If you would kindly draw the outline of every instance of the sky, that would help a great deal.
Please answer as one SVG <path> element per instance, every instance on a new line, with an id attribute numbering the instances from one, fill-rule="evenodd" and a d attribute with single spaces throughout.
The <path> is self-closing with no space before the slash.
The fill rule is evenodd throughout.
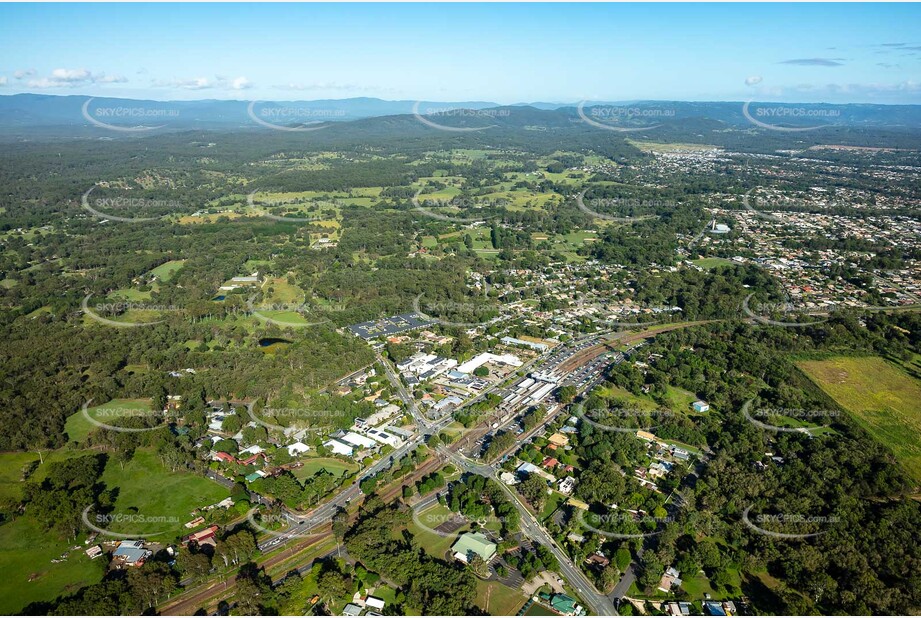
<path id="1" fill-rule="evenodd" d="M 173 100 L 220 99 L 281 101 L 360 97 L 438 101 L 490 101 L 499 103 L 658 100 L 829 102 L 834 103 L 921 103 L 921 4 L 116 4 L 0 4 L 0 95 L 27 92 Z"/>

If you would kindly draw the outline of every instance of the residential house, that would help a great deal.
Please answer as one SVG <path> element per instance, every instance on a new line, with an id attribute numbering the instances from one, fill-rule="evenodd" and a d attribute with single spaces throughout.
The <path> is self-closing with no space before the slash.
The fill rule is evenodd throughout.
<path id="1" fill-rule="evenodd" d="M 669 567 L 663 575 L 659 583 L 658 588 L 661 591 L 666 592 L 670 592 L 673 588 L 681 585 L 682 581 L 680 578 L 680 573 L 673 567 Z"/>
<path id="2" fill-rule="evenodd" d="M 567 476 L 559 482 L 559 492 L 569 495 L 573 490 L 576 482 L 573 476 Z"/>
<path id="3" fill-rule="evenodd" d="M 119 543 L 113 554 L 113 560 L 119 568 L 123 566 L 134 567 L 142 566 L 147 558 L 153 553 L 149 550 L 145 549 L 143 541 L 139 540 L 124 540 Z"/>

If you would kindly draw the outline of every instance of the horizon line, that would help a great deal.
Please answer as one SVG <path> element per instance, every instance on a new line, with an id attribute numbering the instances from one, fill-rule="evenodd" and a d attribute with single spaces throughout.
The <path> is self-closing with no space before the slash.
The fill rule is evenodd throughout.
<path id="1" fill-rule="evenodd" d="M 188 103 L 205 101 L 247 103 L 334 101 L 372 100 L 388 103 L 435 103 L 464 104 L 475 103 L 486 104 L 496 107 L 532 107 L 536 105 L 554 105 L 560 108 L 592 104 L 680 103 L 709 103 L 744 104 L 747 100 L 739 99 L 684 99 L 676 98 L 662 99 L 640 98 L 619 100 L 603 99 L 585 99 L 568 102 L 538 100 L 526 102 L 504 103 L 482 99 L 455 100 L 437 99 L 390 99 L 374 96 L 363 96 L 336 98 L 291 98 L 287 99 L 277 98 L 221 98 L 209 97 L 182 99 L 139 98 L 128 96 L 48 93 L 27 91 L 23 92 L 0 94 L 0 98 L 20 96 L 36 96 L 62 98 L 103 99 L 117 99 L 131 101 L 150 101 L 160 103 Z M 867 106 L 921 106 L 921 101 L 914 103 L 865 102 L 854 101 L 841 103 L 822 101 L 777 100 L 753 98 L 747 102 L 844 106 L 854 105 Z"/>

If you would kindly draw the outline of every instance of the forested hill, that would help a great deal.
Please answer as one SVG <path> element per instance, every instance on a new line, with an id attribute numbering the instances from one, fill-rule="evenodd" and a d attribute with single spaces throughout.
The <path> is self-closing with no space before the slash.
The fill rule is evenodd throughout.
<path id="1" fill-rule="evenodd" d="M 625 138 L 694 143 L 730 147 L 749 142 L 753 132 L 768 139 L 758 140 L 763 148 L 800 148 L 823 144 L 865 145 L 872 131 L 874 145 L 895 148 L 912 148 L 921 125 L 921 105 L 845 105 L 749 102 L 697 102 L 657 101 L 516 105 L 504 106 L 482 101 L 454 102 L 387 101 L 370 98 L 275 102 L 214 100 L 164 101 L 21 94 L 0 97 L 0 140 L 77 138 L 143 139 L 169 132 L 196 130 L 227 132 L 275 132 L 327 143 L 353 134 L 366 137 L 430 134 L 437 130 L 456 140 L 496 138 L 504 130 L 552 136 L 591 133 L 615 142 Z M 806 132 L 773 130 L 805 127 L 814 129 Z"/>

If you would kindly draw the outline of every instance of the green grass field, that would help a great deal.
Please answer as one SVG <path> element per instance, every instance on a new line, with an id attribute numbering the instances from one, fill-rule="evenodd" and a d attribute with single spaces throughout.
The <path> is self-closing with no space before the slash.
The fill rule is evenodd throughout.
<path id="1" fill-rule="evenodd" d="M 666 387 L 666 398 L 671 409 L 687 413 L 693 412 L 691 404 L 699 399 L 697 396 L 689 391 L 668 385 Z"/>
<path id="2" fill-rule="evenodd" d="M 108 488 L 118 488 L 118 495 L 113 513 L 131 521 L 114 521 L 103 527 L 117 533 L 132 534 L 163 533 L 151 540 L 168 541 L 186 531 L 182 524 L 193 519 L 192 510 L 219 502 L 229 495 L 228 489 L 209 479 L 187 472 L 168 470 L 154 451 L 145 448 L 136 450 L 134 457 L 124 465 L 110 459 L 101 478 Z M 141 519 L 148 519 L 151 521 L 137 521 Z"/>
<path id="3" fill-rule="evenodd" d="M 10 498 L 18 501 L 22 495 L 22 473 L 23 467 L 32 462 L 45 462 L 36 467 L 30 476 L 29 481 L 40 482 L 45 477 L 50 464 L 56 462 L 84 455 L 97 453 L 95 451 L 80 449 L 63 448 L 58 450 L 48 451 L 42 451 L 41 457 L 37 451 L 0 453 L 0 498 Z"/>
<path id="4" fill-rule="evenodd" d="M 429 555 L 443 560 L 446 553 L 455 542 L 457 535 L 467 530 L 469 526 L 463 526 L 450 535 L 444 536 L 427 530 L 411 519 L 407 527 L 410 532 L 415 536 L 418 543 Z M 418 512 L 417 518 L 421 523 L 430 528 L 435 528 L 453 514 L 448 508 L 437 503 L 427 509 Z"/>
<path id="5" fill-rule="evenodd" d="M 93 418 L 102 423 L 113 425 L 118 425 L 119 412 L 123 411 L 125 416 L 141 414 L 150 411 L 152 402 L 150 399 L 117 399 L 87 409 L 87 413 Z M 88 420 L 81 409 L 68 417 L 64 427 L 69 440 L 81 442 L 88 436 L 90 432 L 98 427 Z"/>
<path id="6" fill-rule="evenodd" d="M 476 605 L 484 610 L 489 614 L 495 616 L 514 616 L 528 598 L 519 590 L 510 588 L 498 582 L 488 582 L 477 579 L 477 594 Z"/>
<path id="7" fill-rule="evenodd" d="M 26 465 L 39 460 L 39 455 L 35 452 L 9 452 L 0 454 L 0 500 L 19 500 L 22 494 L 21 486 L 22 474 L 23 469 Z"/>
<path id="8" fill-rule="evenodd" d="M 186 260 L 171 260 L 149 271 L 152 275 L 156 276 L 159 281 L 164 282 L 170 281 L 177 271 L 185 264 Z"/>
<path id="9" fill-rule="evenodd" d="M 721 598 L 727 595 L 728 590 L 713 585 L 702 571 L 694 575 L 686 574 L 682 574 L 682 583 L 681 587 L 687 592 L 692 600 L 704 600 L 704 593 L 709 593 L 715 598 Z M 741 576 L 738 570 L 734 569 L 728 569 L 729 581 L 727 585 L 727 589 L 739 589 L 741 585 Z"/>
<path id="10" fill-rule="evenodd" d="M 114 291 L 109 294 L 107 298 L 113 301 L 122 300 L 133 302 L 137 302 L 150 300 L 151 296 L 151 291 L 142 291 L 131 288 L 123 288 Z"/>
<path id="11" fill-rule="evenodd" d="M 837 357 L 824 360 L 800 360 L 796 365 L 824 391 L 853 416 L 859 425 L 865 429 L 877 440 L 891 449 L 896 458 L 914 479 L 921 481 L 921 403 L 921 382 L 909 376 L 880 357 Z"/>
<path id="12" fill-rule="evenodd" d="M 288 283 L 287 278 L 281 277 L 268 280 L 263 286 L 266 293 L 266 298 L 265 302 L 269 304 L 294 304 L 302 302 L 304 298 L 304 292 L 298 286 Z M 268 291 L 271 290 L 271 295 Z"/>
<path id="13" fill-rule="evenodd" d="M 84 552 L 83 536 L 74 542 L 59 539 L 52 533 L 44 531 L 31 516 L 25 515 L 0 526 L 0 572 L 3 576 L 0 580 L 0 614 L 16 614 L 31 602 L 50 601 L 63 594 L 74 592 L 81 587 L 93 584 L 101 580 L 105 566 L 105 558 L 89 559 Z M 60 558 L 63 553 L 69 554 L 64 561 L 56 564 L 50 560 Z M 78 549 L 71 551 L 72 547 L 78 545 Z"/>
<path id="14" fill-rule="evenodd" d="M 264 318 L 259 322 L 273 323 L 284 328 L 285 326 L 294 327 L 305 326 L 314 322 L 319 322 L 321 319 L 308 320 L 303 316 L 295 311 L 277 310 L 260 309 L 256 307 L 260 316 Z"/>
<path id="15" fill-rule="evenodd" d="M 705 270 L 709 270 L 721 266 L 730 265 L 734 262 L 724 258 L 713 257 L 709 258 L 704 258 L 692 260 L 692 263 Z"/>

